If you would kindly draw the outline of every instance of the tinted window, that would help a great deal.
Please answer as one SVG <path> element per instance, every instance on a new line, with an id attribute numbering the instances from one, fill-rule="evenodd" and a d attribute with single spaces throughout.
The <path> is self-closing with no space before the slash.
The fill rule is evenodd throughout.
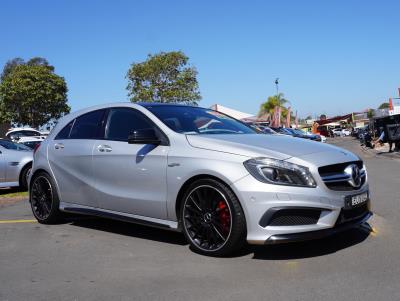
<path id="1" fill-rule="evenodd" d="M 40 136 L 40 132 L 25 130 L 23 131 L 21 131 L 21 136 Z"/>
<path id="2" fill-rule="evenodd" d="M 115 109 L 111 109 L 108 116 L 108 120 L 105 132 L 105 139 L 108 140 L 127 141 L 130 134 L 134 131 L 140 129 L 145 129 L 154 128 L 153 123 L 145 116 L 141 112 L 127 108 L 117 108 Z"/>
<path id="3" fill-rule="evenodd" d="M 57 135 L 55 138 L 56 140 L 63 139 L 68 139 L 72 126 L 74 122 L 74 120 L 73 120 L 65 126 Z"/>
<path id="4" fill-rule="evenodd" d="M 1 146 L 7 149 L 14 150 L 31 151 L 32 149 L 22 144 L 15 143 L 11 141 L 4 140 L 0 140 L 0 146 Z"/>
<path id="5" fill-rule="evenodd" d="M 69 136 L 69 139 L 92 139 L 99 138 L 97 134 L 101 127 L 101 122 L 104 114 L 104 110 L 98 110 L 83 115 L 77 118 L 74 123 Z"/>
<path id="6" fill-rule="evenodd" d="M 185 106 L 165 106 L 152 106 L 146 107 L 170 128 L 178 133 L 189 134 L 254 134 L 257 132 L 248 126 L 222 113 L 208 109 Z"/>

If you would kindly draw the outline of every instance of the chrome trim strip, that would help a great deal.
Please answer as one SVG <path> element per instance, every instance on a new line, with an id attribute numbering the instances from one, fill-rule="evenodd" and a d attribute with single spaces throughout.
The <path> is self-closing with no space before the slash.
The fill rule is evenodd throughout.
<path id="1" fill-rule="evenodd" d="M 330 175 L 326 176 L 321 176 L 322 180 L 326 183 L 338 182 L 342 182 L 346 181 L 351 180 L 351 176 L 348 175 L 343 173 L 339 173 L 339 174 Z M 361 177 L 365 177 L 366 175 L 365 170 L 360 170 L 360 175 Z"/>

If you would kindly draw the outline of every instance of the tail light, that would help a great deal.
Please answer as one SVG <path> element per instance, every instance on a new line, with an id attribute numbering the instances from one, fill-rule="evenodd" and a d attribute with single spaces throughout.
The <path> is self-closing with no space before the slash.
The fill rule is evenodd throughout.
<path id="1" fill-rule="evenodd" d="M 39 148 L 41 144 L 42 143 L 39 143 L 35 145 L 33 150 L 33 154 L 35 154 Z"/>

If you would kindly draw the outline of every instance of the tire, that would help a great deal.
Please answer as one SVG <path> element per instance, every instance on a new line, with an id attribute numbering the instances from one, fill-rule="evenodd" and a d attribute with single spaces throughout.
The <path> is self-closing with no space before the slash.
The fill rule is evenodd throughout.
<path id="1" fill-rule="evenodd" d="M 29 163 L 23 168 L 20 174 L 20 176 L 19 185 L 20 189 L 24 190 L 28 190 L 28 177 L 31 171 L 32 165 L 33 164 Z"/>
<path id="2" fill-rule="evenodd" d="M 30 193 L 30 201 L 31 207 L 33 214 L 39 223 L 46 224 L 54 224 L 62 222 L 63 220 L 61 211 L 59 209 L 59 199 L 55 183 L 51 176 L 45 172 L 40 172 L 35 175 L 31 182 Z"/>
<path id="3" fill-rule="evenodd" d="M 227 185 L 214 179 L 201 179 L 194 182 L 189 186 L 182 199 L 179 215 L 180 224 L 184 234 L 192 249 L 198 253 L 210 256 L 226 256 L 234 254 L 242 248 L 246 242 L 246 223 L 244 214 L 238 199 Z"/>

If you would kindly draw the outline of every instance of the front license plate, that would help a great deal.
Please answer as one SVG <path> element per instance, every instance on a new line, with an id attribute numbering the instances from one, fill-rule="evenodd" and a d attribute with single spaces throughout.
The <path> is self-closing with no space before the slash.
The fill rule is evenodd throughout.
<path id="1" fill-rule="evenodd" d="M 345 199 L 345 209 L 349 209 L 361 206 L 365 204 L 368 200 L 369 199 L 369 195 L 368 192 L 367 192 L 360 194 L 351 196 L 347 196 Z"/>

